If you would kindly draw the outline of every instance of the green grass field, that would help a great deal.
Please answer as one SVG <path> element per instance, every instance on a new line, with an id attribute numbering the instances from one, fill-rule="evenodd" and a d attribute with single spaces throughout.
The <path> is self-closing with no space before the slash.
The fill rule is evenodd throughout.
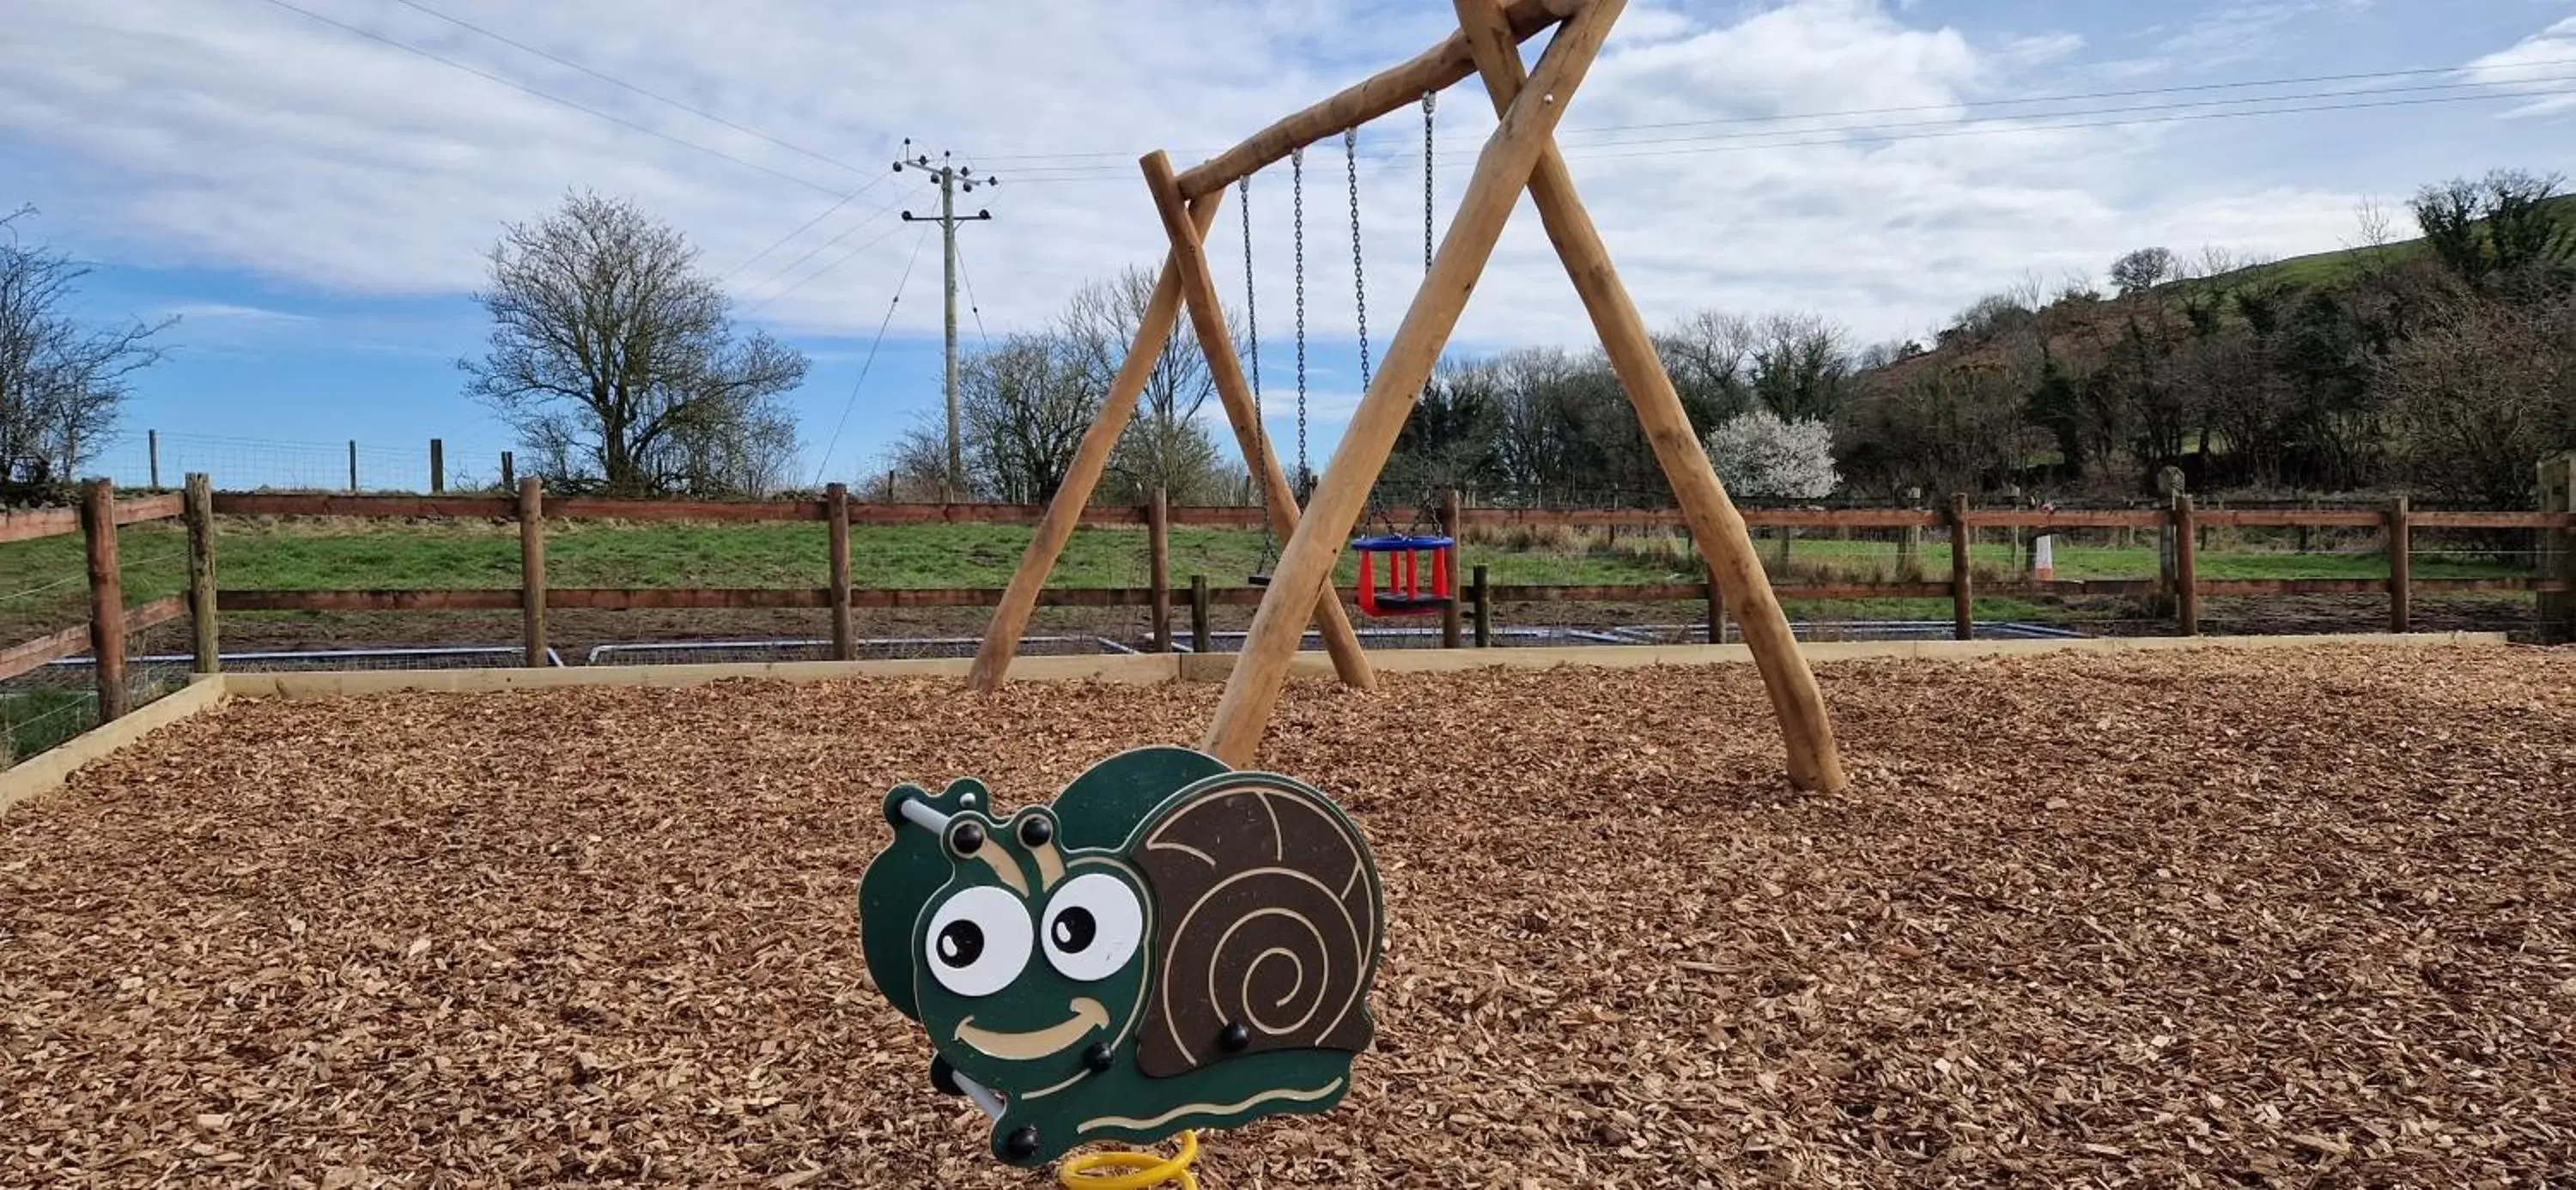
<path id="1" fill-rule="evenodd" d="M 96 721 L 95 696 L 87 691 L 45 691 L 0 695 L 0 769 L 18 758 L 35 755 L 89 729 Z"/>
<path id="2" fill-rule="evenodd" d="M 506 588 L 518 585 L 518 541 L 509 525 L 334 522 L 225 523 L 220 529 L 216 565 L 224 587 L 261 589 Z M 818 586 L 827 581 L 825 529 L 818 524 L 628 526 L 572 523 L 551 530 L 548 543 L 549 579 L 558 586 L 766 587 Z M 1459 566 L 1487 565 L 1495 583 L 1610 585 L 1699 581 L 1700 565 L 1672 535 L 1630 533 L 1615 541 L 1598 533 L 1466 543 Z M 991 587 L 1006 583 L 1030 537 L 1027 527 L 981 525 L 858 527 L 852 533 L 853 579 L 861 587 Z M 87 600 L 80 539 L 58 537 L 0 548 L 0 642 L 80 621 Z M 2201 554 L 2200 573 L 2207 578 L 2385 578 L 2386 559 L 2370 552 L 2306 553 L 2222 544 Z M 1774 541 L 1759 544 L 1778 581 L 1893 581 L 1905 575 L 1892 541 L 1840 541 L 1819 537 L 1797 539 L 1788 568 L 1778 566 Z M 1051 581 L 1065 587 L 1138 587 L 1148 582 L 1143 531 L 1120 528 L 1077 531 Z M 179 592 L 185 581 L 185 538 L 174 524 L 128 526 L 120 535 L 121 568 L 129 604 Z M 1257 532 L 1181 528 L 1173 531 L 1173 581 L 1204 573 L 1217 587 L 1239 585 L 1263 562 L 1267 543 Z M 2061 579 L 2143 578 L 2157 573 L 2154 547 L 2069 544 L 2055 550 Z M 2476 558 L 2429 554 L 2416 560 L 2422 578 L 2507 576 L 2523 572 Z M 1921 600 L 1839 602 L 1794 612 L 1871 618 L 1919 616 Z M 2014 572 L 2011 547 L 1996 539 L 1977 545 L 1976 568 L 1989 581 Z M 1950 565 L 1947 544 L 1927 540 L 1913 567 L 1924 578 L 1945 579 Z M 1996 615 L 2037 614 L 2031 605 L 2002 599 Z M 1338 572 L 1345 583 L 1354 579 L 1354 560 L 1346 555 Z"/>

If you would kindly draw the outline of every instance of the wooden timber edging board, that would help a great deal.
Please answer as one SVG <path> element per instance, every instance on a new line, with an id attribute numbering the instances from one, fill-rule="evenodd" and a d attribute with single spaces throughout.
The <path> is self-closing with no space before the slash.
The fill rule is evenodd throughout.
<path id="1" fill-rule="evenodd" d="M 407 691 L 469 693 L 595 686 L 679 687 L 725 680 L 827 681 L 860 678 L 963 677 L 969 658 L 882 661 L 806 662 L 395 671 L 236 673 L 227 675 L 229 693 L 242 697 L 329 698 Z M 2336 645 L 2425 647 L 2507 643 L 2501 632 L 2305 636 L 1850 642 L 1804 644 L 1800 649 L 1814 662 L 1903 658 L 1935 660 L 2073 652 L 2116 652 L 2211 648 L 2288 648 Z M 1566 665 L 1607 668 L 1745 663 L 1751 655 L 1743 645 L 1605 645 L 1580 647 L 1373 651 L 1372 661 L 1385 672 L 1437 673 L 1488 668 L 1553 668 Z M 1156 684 L 1169 681 L 1222 681 L 1232 671 L 1233 654 L 1024 657 L 1027 677 L 1038 680 Z M 1330 677 L 1328 655 L 1318 651 L 1298 653 L 1293 673 Z"/>
<path id="2" fill-rule="evenodd" d="M 866 678 L 930 678 L 963 680 L 971 659 L 449 670 L 200 674 L 187 688 L 0 772 L 0 810 L 58 788 L 80 767 L 114 753 L 160 728 L 210 709 L 230 698 L 340 698 L 407 692 L 474 693 L 603 686 L 681 687 L 725 680 L 827 681 Z M 2504 633 L 2447 633 L 2248 637 L 2138 638 L 1810 643 L 1800 648 L 1811 663 L 1885 659 L 1957 660 L 2050 654 L 2362 646 L 2420 648 L 2507 643 Z M 1480 669 L 1625 668 L 1751 663 L 1745 645 L 1694 645 L 1381 651 L 1371 656 L 1381 673 L 1446 673 Z M 1032 680 L 1150 685 L 1174 681 L 1219 682 L 1232 672 L 1233 655 L 1167 654 L 1023 658 L 1014 674 Z M 1324 653 L 1298 653 L 1291 674 L 1330 678 L 1332 665 Z"/>
<path id="3" fill-rule="evenodd" d="M 2117 653 L 2221 648 L 2268 649 L 2328 646 L 2440 647 L 2458 645 L 2499 645 L 2509 643 L 2505 633 L 2453 633 L 2211 637 L 2067 638 L 2012 640 L 1968 640 L 1872 641 L 1801 643 L 1800 650 L 1811 664 L 1880 659 L 1952 660 L 2064 653 Z M 1492 668 L 1541 669 L 1568 666 L 1617 669 L 1751 663 L 1751 651 L 1742 644 L 1724 645 L 1598 645 L 1569 647 L 1391 651 L 1371 655 L 1383 673 L 1446 673 Z M 1181 656 L 1181 677 L 1187 681 L 1222 682 L 1231 672 L 1235 658 L 1231 653 Z M 1292 677 L 1325 674 L 1319 653 L 1299 653 L 1291 666 Z"/>
<path id="4" fill-rule="evenodd" d="M 185 688 L 152 702 L 116 720 L 75 737 L 0 772 L 0 814 L 27 799 L 58 789 L 82 766 L 111 755 L 152 732 L 215 707 L 229 695 L 224 675 L 199 675 Z"/>

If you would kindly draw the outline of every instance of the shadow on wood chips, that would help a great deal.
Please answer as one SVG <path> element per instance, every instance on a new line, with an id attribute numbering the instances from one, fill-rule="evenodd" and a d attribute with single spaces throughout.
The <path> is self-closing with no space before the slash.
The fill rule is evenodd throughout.
<path id="1" fill-rule="evenodd" d="M 1341 1110 L 1209 1137 L 1211 1187 L 1846 1185 L 2533 1185 L 2576 1166 L 2576 945 L 2572 945 L 2576 652 L 2344 650 L 1836 665 L 1824 674 L 1857 782 L 1848 796 L 1798 797 L 1780 784 L 1777 740 L 1750 668 L 1397 677 L 1378 698 L 1301 685 L 1285 706 L 1266 761 L 1344 796 L 1384 863 L 1394 923 L 1375 1003 L 1382 1040 Z M 1216 688 L 1022 687 L 987 701 L 932 682 L 792 686 L 737 682 L 707 688 L 241 703 L 162 733 L 0 824 L 0 1184 L 609 1184 L 1028 1187 L 1043 1179 L 990 1163 L 974 1109 L 928 1090 L 926 1045 L 869 987 L 854 928 L 854 885 L 885 835 L 878 800 L 892 782 L 986 775 L 1009 802 L 1040 797 L 1115 748 L 1195 738 Z"/>

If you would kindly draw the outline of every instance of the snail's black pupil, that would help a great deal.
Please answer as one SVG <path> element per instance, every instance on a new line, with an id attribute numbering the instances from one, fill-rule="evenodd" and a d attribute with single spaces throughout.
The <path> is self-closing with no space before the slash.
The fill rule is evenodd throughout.
<path id="1" fill-rule="evenodd" d="M 1097 924 L 1090 910 L 1078 906 L 1067 908 L 1057 916 L 1051 929 L 1055 946 L 1061 952 L 1078 953 L 1090 946 L 1097 936 Z"/>
<path id="2" fill-rule="evenodd" d="M 985 941 L 983 931 L 974 922 L 961 920 L 951 923 L 942 929 L 937 941 L 937 950 L 941 961 L 951 967 L 964 968 L 971 966 L 983 952 Z"/>

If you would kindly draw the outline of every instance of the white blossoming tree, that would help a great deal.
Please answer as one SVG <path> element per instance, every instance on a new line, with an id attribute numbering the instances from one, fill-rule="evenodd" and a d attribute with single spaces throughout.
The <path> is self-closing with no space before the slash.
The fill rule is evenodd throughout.
<path id="1" fill-rule="evenodd" d="M 1839 485 L 1830 426 L 1819 420 L 1785 420 L 1770 411 L 1756 409 L 1719 424 L 1707 433 L 1704 444 L 1715 470 L 1733 497 L 1750 500 L 1812 500 L 1829 496 Z"/>

